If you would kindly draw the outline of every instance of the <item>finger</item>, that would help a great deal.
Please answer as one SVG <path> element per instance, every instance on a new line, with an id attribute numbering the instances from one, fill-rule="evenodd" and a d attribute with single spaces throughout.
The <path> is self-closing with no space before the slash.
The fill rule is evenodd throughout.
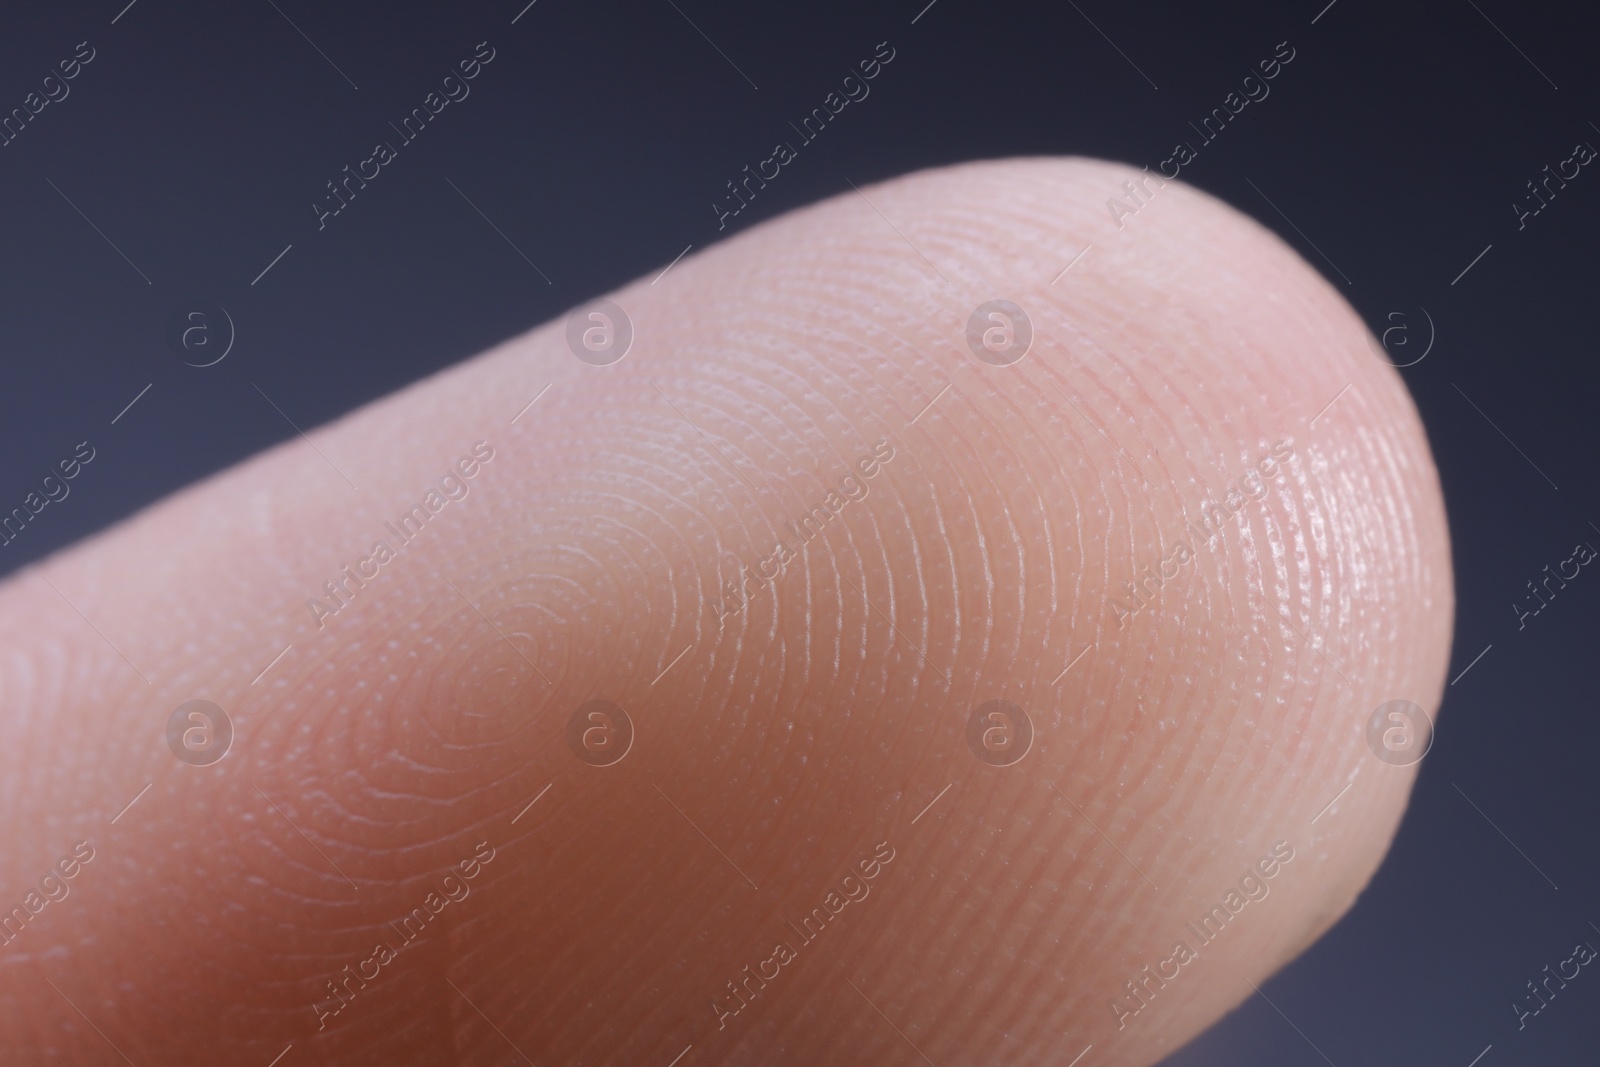
<path id="1" fill-rule="evenodd" d="M 1414 772 L 1368 747 L 1370 711 L 1393 698 L 1436 707 L 1450 639 L 1450 560 L 1437 481 L 1415 410 L 1344 301 L 1277 239 L 1207 196 L 1103 163 L 1066 160 L 981 164 L 915 175 L 794 213 L 613 294 L 602 318 L 553 323 L 183 493 L 6 585 L 4 773 L 13 825 L 0 904 L 23 907 L 0 969 L 4 1041 L 23 1056 L 209 1063 L 223 1047 L 252 1063 L 280 1054 L 332 1063 L 573 1062 L 1032 1062 L 1092 1052 L 1094 1063 L 1148 1064 L 1214 1020 L 1347 908 L 1388 845 Z M 65 897 L 30 911 L 29 887 L 79 840 L 92 844 Z M 212 720 L 168 719 L 193 698 L 225 710 L 236 736 L 225 759 L 203 765 Z M 1119 224 L 1104 202 L 1130 179 L 1145 189 L 1145 207 Z M 634 334 L 625 359 L 602 366 L 624 318 Z"/>

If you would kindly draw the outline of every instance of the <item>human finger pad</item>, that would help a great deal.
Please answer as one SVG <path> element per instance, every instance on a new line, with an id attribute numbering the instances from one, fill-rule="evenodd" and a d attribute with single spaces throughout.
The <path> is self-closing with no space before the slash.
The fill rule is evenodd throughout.
<path id="1" fill-rule="evenodd" d="M 690 1054 L 702 1062 L 875 1062 L 914 1047 L 939 1063 L 1045 1060 L 1095 1044 L 1097 1062 L 1145 1064 L 1196 1032 L 1344 908 L 1378 861 L 1402 809 L 1412 771 L 1376 760 L 1364 739 L 1369 710 L 1391 697 L 1436 705 L 1449 642 L 1449 556 L 1436 480 L 1414 409 L 1343 299 L 1273 236 L 1202 193 L 1146 183 L 1147 205 L 1119 224 L 1104 202 L 1142 175 L 1071 159 L 981 164 L 916 175 L 792 214 L 612 295 L 632 321 L 634 350 L 611 367 L 578 363 L 558 322 L 316 434 L 318 448 L 397 501 L 461 442 L 493 435 L 499 452 L 460 523 L 440 522 L 322 629 L 302 622 L 304 658 L 286 661 L 267 696 L 213 666 L 206 675 L 239 716 L 250 773 L 207 783 L 206 803 L 233 817 L 285 796 L 298 830 L 353 880 L 347 886 L 284 825 L 253 822 L 222 846 L 225 875 L 163 895 L 148 872 L 119 867 L 120 896 L 173 918 L 225 884 L 247 905 L 221 920 L 255 949 L 244 958 L 185 934 L 145 947 L 140 967 L 163 977 L 162 1016 L 234 997 L 233 1036 L 265 1048 L 296 1026 L 336 1061 L 468 1055 L 502 1041 L 555 1060 Z M 155 510 L 72 561 L 108 583 L 100 626 L 136 634 L 152 567 L 184 543 L 185 577 L 217 618 L 322 582 L 331 546 L 366 537 L 384 510 L 350 505 L 317 456 L 288 447 Z M 495 845 L 472 897 L 362 986 L 330 991 L 345 964 L 373 966 L 373 941 L 483 839 Z M 183 603 L 156 636 L 124 645 L 135 662 L 244 658 L 240 638 L 196 632 Z M 597 767 L 569 739 L 574 714 L 597 698 L 627 711 L 635 733 L 623 760 Z M 148 1050 L 190 1048 L 189 1029 L 151 1029 L 124 992 L 119 1020 Z M 143 846 L 181 868 L 185 828 L 154 823 Z M 263 525 L 263 486 L 310 485 Z M 533 416 L 506 421 L 546 384 Z"/>

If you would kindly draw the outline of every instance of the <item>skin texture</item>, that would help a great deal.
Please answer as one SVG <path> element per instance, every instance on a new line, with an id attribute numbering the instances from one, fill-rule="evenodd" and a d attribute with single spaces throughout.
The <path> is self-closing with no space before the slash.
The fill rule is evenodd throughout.
<path id="1" fill-rule="evenodd" d="M 1415 775 L 1368 750 L 1367 717 L 1391 698 L 1438 706 L 1454 609 L 1443 503 L 1421 425 L 1401 382 L 1338 293 L 1269 232 L 1206 195 L 1169 182 L 1118 228 L 1104 204 L 1135 171 L 1090 160 L 986 162 L 913 175 L 789 214 L 611 295 L 633 322 L 632 350 L 611 367 L 577 361 L 559 320 L 185 491 L 0 587 L 0 793 L 7 816 L 0 905 L 10 909 L 82 839 L 95 857 L 0 953 L 0 1041 L 13 1063 L 191 1063 L 329 1063 L 666 1063 L 697 1064 L 1064 1063 L 1092 1043 L 1083 1066 L 1151 1064 L 1238 1003 L 1347 909 L 1387 849 Z M 494 457 L 334 615 L 306 606 L 378 539 L 480 440 Z M 199 697 L 226 709 L 236 734 L 226 759 L 202 768 L 176 760 L 163 733 L 174 707 Z M 1003 368 L 977 360 L 964 339 L 971 310 L 991 298 L 1016 302 L 1034 326 L 1027 357 Z M 620 763 L 587 766 L 567 743 L 573 710 L 598 697 L 626 709 L 636 732 Z M 968 748 L 973 709 L 1001 698 L 1027 711 L 1035 737 L 1020 763 L 994 767 Z M 1208 945 L 1188 930 L 1278 844 L 1293 854 Z M 803 546 L 790 529 L 880 443 L 892 456 L 832 499 L 839 513 Z M 1139 1002 L 1123 987 L 1182 941 L 1199 953 Z M 798 551 L 775 578 L 727 604 L 722 585 L 768 562 L 780 536 Z M 1125 583 L 1166 561 L 1167 580 L 1124 620 Z M 456 887 L 414 942 L 395 922 Z M 1184 525 L 1231 498 L 1208 543 Z M 329 994 L 347 964 L 378 976 Z M 819 906 L 829 922 L 808 942 L 799 923 Z M 380 941 L 404 951 L 371 965 Z"/>

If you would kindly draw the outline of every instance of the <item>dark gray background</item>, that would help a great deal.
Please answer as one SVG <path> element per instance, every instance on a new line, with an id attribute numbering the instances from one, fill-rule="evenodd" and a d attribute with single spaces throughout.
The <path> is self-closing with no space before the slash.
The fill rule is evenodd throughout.
<path id="1" fill-rule="evenodd" d="M 1593 1062 L 1600 1031 L 1600 976 L 1586 971 L 1520 1034 L 1510 1005 L 1528 980 L 1598 933 L 1592 673 L 1600 579 L 1583 575 L 1521 632 L 1511 603 L 1582 539 L 1600 545 L 1592 444 L 1594 256 L 1600 177 L 1586 170 L 1520 232 L 1511 206 L 1530 180 L 1585 140 L 1598 145 L 1593 26 L 1553 4 L 1458 0 L 1406 7 L 1354 0 L 1243 4 L 1034 4 L 939 0 L 913 24 L 926 0 L 769 6 L 713 0 L 589 3 L 541 0 L 512 24 L 526 0 L 441 5 L 365 2 L 138 0 L 73 1 L 0 14 L 0 112 L 16 106 L 83 39 L 98 55 L 0 156 L 0 324 L 0 511 L 13 508 L 78 441 L 90 440 L 98 457 L 0 556 L 9 572 L 290 435 L 317 425 L 719 238 L 711 203 L 881 39 L 898 50 L 869 96 L 800 156 L 725 232 L 859 184 L 942 163 L 1008 155 L 1078 153 L 1154 165 L 1281 40 L 1298 51 L 1293 62 L 1182 176 L 1266 222 L 1336 283 L 1378 332 L 1404 312 L 1420 345 L 1424 307 L 1438 328 L 1433 352 L 1404 373 L 1429 427 L 1450 507 L 1460 605 L 1452 677 L 1493 646 L 1448 692 L 1442 724 L 1392 855 L 1350 916 L 1288 969 L 1248 1003 L 1170 1061 L 1174 1064 L 1467 1064 L 1492 1042 L 1481 1066 Z M 321 233 L 309 205 L 344 164 L 352 164 L 481 40 L 498 51 L 473 86 Z M 237 347 L 210 369 L 185 367 L 164 340 L 168 316 L 194 296 L 224 304 L 237 324 Z M 453 181 L 545 275 L 549 283 L 448 184 Z M 255 286 L 250 282 L 289 243 L 294 246 Z"/>

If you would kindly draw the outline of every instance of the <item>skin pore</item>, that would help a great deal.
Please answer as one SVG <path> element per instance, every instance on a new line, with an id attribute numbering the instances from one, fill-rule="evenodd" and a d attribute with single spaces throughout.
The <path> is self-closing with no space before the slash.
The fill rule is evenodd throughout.
<path id="1" fill-rule="evenodd" d="M 1118 229 L 1103 205 L 1136 170 L 1059 158 L 974 164 L 913 175 L 778 218 L 609 296 L 632 320 L 632 350 L 610 367 L 575 359 L 559 320 L 283 445 L 172 497 L 0 585 L 1 907 L 19 904 L 83 840 L 95 857 L 0 950 L 0 1040 L 10 1062 L 261 1063 L 414 1064 L 513 1062 L 707 1064 L 1064 1063 L 1092 1044 L 1082 1066 L 1151 1064 L 1234 1006 L 1345 911 L 1382 859 L 1416 772 L 1375 759 L 1364 733 L 1372 708 L 1398 698 L 1436 709 L 1449 653 L 1454 595 L 1443 505 L 1422 427 L 1403 385 L 1340 296 L 1276 237 L 1219 202 L 1176 182 Z M 177 760 L 165 734 L 173 708 L 201 698 L 227 711 L 233 749 L 209 767 Z M 1008 367 L 975 358 L 964 337 L 973 308 L 1002 298 L 1030 316 L 1032 348 Z M 968 745 L 974 710 L 997 699 L 1026 711 L 1034 737 L 1021 762 L 996 766 Z M 446 471 L 465 489 L 434 511 L 426 501 Z"/>

